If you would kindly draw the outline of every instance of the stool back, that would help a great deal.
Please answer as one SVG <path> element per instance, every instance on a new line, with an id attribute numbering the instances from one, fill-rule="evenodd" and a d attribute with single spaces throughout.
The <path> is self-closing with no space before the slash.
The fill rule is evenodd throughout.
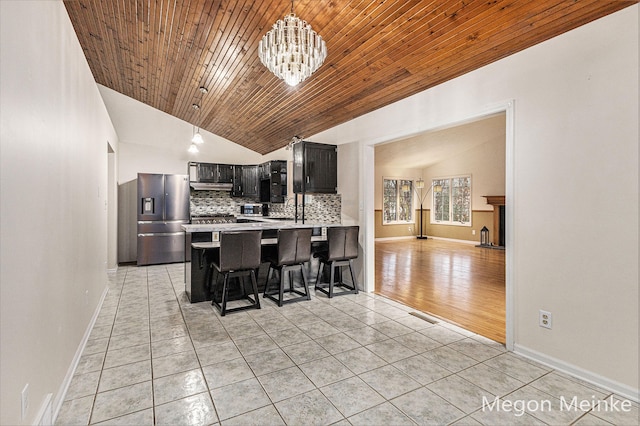
<path id="1" fill-rule="evenodd" d="M 278 229 L 278 257 L 277 259 L 278 265 L 293 265 L 303 263 L 310 260 L 311 250 L 311 240 L 312 228 L 301 228 L 299 229 Z"/>
<path id="2" fill-rule="evenodd" d="M 359 226 L 350 226 L 348 227 L 331 227 L 327 229 L 328 251 L 328 256 L 327 260 L 332 261 L 354 259 L 358 257 L 358 242 Z"/>
<path id="3" fill-rule="evenodd" d="M 250 231 L 232 231 L 220 233 L 220 271 L 225 272 L 238 270 L 255 269 L 259 267 L 261 262 L 261 246 L 262 230 L 252 230 Z"/>

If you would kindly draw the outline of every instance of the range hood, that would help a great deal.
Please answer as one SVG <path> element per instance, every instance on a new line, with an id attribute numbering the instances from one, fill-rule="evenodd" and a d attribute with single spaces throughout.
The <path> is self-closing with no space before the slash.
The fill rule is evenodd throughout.
<path id="1" fill-rule="evenodd" d="M 232 183 L 222 183 L 200 182 L 190 182 L 190 186 L 195 190 L 223 191 L 230 191 L 234 188 Z"/>

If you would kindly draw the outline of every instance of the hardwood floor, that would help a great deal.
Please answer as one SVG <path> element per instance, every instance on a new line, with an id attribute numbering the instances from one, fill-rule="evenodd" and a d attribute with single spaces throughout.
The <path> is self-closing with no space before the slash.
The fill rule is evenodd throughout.
<path id="1" fill-rule="evenodd" d="M 466 329 L 505 344 L 505 250 L 478 248 L 473 245 L 433 239 L 425 240 L 412 239 L 389 241 L 376 241 L 376 283 L 375 292 L 456 324 Z"/>

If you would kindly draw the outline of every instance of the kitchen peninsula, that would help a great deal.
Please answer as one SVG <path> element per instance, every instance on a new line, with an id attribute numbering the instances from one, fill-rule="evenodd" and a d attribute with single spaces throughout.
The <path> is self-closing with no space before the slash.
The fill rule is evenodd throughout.
<path id="1" fill-rule="evenodd" d="M 211 300 L 208 284 L 212 272 L 209 266 L 219 247 L 219 233 L 226 231 L 263 230 L 262 245 L 266 248 L 277 244 L 277 233 L 279 229 L 302 228 L 312 228 L 312 251 L 318 250 L 326 239 L 326 227 L 341 226 L 340 224 L 330 223 L 308 223 L 304 224 L 290 220 L 280 220 L 267 217 L 257 217 L 248 222 L 212 224 L 190 224 L 181 226 L 188 235 L 184 250 L 190 252 L 190 256 L 185 255 L 185 289 L 189 300 L 193 303 Z M 265 276 L 259 273 L 259 286 L 263 285 Z"/>

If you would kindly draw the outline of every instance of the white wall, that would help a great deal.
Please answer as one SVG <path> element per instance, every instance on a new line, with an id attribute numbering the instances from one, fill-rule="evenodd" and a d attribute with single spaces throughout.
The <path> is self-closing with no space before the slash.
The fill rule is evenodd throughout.
<path id="1" fill-rule="evenodd" d="M 359 143 L 370 145 L 477 117 L 515 99 L 513 170 L 513 199 L 507 201 L 512 209 L 514 245 L 508 253 L 513 265 L 514 321 L 516 350 L 637 398 L 638 386 L 638 96 L 639 7 L 635 5 L 477 70 L 312 137 L 314 141 L 329 143 Z M 539 328 L 538 309 L 550 310 L 554 316 L 554 328 L 550 330 Z M 373 214 L 373 197 L 365 198 L 365 210 Z M 373 251 L 372 242 L 365 250 Z"/>
<path id="2" fill-rule="evenodd" d="M 360 199 L 359 192 L 360 170 L 359 166 L 360 146 L 356 143 L 351 144 L 344 144 L 337 147 L 337 161 L 338 165 L 337 172 L 337 184 L 338 192 L 341 196 L 341 206 L 342 224 L 350 225 L 360 223 Z"/>
<path id="3" fill-rule="evenodd" d="M 0 348 L 0 425 L 32 424 L 47 394 L 53 394 L 54 407 L 59 402 L 61 388 L 67 377 L 78 349 L 106 288 L 108 159 L 107 140 L 117 149 L 117 137 L 62 2 L 38 1 L 1 1 L 0 6 L 0 94 L 0 150 L 0 224 L 1 228 L 0 251 Z M 21 390 L 29 383 L 29 406 L 25 418 L 21 420 Z"/>
<path id="4" fill-rule="evenodd" d="M 118 169 L 118 183 L 124 183 L 135 179 L 138 173 L 186 174 L 188 161 L 234 164 L 258 164 L 271 160 L 292 160 L 292 154 L 283 148 L 266 155 L 262 155 L 205 130 L 200 130 L 205 142 L 199 146 L 200 152 L 195 154 L 188 153 L 190 141 L 194 128 L 191 124 L 117 92 L 102 85 L 97 85 L 119 136 Z"/>
<path id="5" fill-rule="evenodd" d="M 451 158 L 427 168 L 422 171 L 423 178 L 429 186 L 431 181 L 436 178 L 470 174 L 472 178 L 472 211 L 493 211 L 493 207 L 486 203 L 485 195 L 505 195 L 505 167 L 506 163 L 505 152 L 505 140 L 504 136 L 482 144 Z M 425 208 L 432 208 L 431 195 L 425 197 Z"/>
<path id="6" fill-rule="evenodd" d="M 207 155 L 203 152 L 195 155 L 187 152 L 188 144 L 185 149 L 180 148 L 172 150 L 164 149 L 142 143 L 119 143 L 119 167 L 118 174 L 120 184 L 136 178 L 138 173 L 186 174 L 188 161 L 192 161 L 231 164 L 259 164 L 271 160 L 292 160 L 290 152 L 282 149 L 264 156 L 249 150 L 237 144 L 230 142 L 223 144 L 219 143 L 212 149 L 217 150 L 217 155 Z"/>

